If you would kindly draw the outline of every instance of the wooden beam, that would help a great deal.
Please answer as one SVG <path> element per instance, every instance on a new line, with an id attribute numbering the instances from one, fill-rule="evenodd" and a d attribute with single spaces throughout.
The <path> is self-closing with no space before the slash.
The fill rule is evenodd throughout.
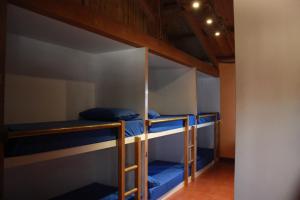
<path id="1" fill-rule="evenodd" d="M 4 145 L 5 133 L 3 125 L 4 121 L 4 94 L 5 84 L 4 86 L 5 80 L 4 82 L 5 74 L 5 58 L 6 52 L 5 54 L 6 46 L 6 7 L 7 5 L 6 0 L 2 0 L 0 3 L 0 199 L 4 199 L 3 189 L 4 183 Z"/>
<path id="2" fill-rule="evenodd" d="M 182 14 L 189 26 L 201 44 L 209 59 L 213 64 L 213 65 L 217 67 L 218 65 L 218 61 L 211 47 L 210 48 L 210 44 L 203 32 L 201 27 L 202 25 L 197 19 L 197 18 L 193 16 L 194 15 L 186 11 L 182 11 Z"/>
<path id="3" fill-rule="evenodd" d="M 218 69 L 213 67 L 186 53 L 161 40 L 156 39 L 150 36 L 131 28 L 124 24 L 119 23 L 97 13 L 90 12 L 89 9 L 76 4 L 73 4 L 69 2 L 48 0 L 9 0 L 10 3 L 38 13 L 64 22 L 83 29 L 126 43 L 136 47 L 148 47 L 150 52 L 190 67 L 194 67 L 201 72 L 214 76 L 219 76 Z"/>

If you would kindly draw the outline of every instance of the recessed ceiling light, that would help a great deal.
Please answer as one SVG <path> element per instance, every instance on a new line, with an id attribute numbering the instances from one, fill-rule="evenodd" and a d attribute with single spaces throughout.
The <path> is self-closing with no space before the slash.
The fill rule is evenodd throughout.
<path id="1" fill-rule="evenodd" d="M 220 31 L 217 31 L 213 34 L 217 37 L 219 37 L 221 35 Z"/>
<path id="2" fill-rule="evenodd" d="M 192 3 L 192 7 L 195 9 L 196 9 L 200 8 L 201 4 L 200 5 L 200 1 L 195 1 Z"/>
<path id="3" fill-rule="evenodd" d="M 213 24 L 213 19 L 209 18 L 206 20 L 206 24 L 210 25 Z"/>

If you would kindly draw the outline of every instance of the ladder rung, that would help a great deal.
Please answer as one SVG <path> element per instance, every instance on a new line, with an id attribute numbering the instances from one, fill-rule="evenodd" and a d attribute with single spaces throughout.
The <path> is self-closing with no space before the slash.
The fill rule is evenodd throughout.
<path id="1" fill-rule="evenodd" d="M 138 165 L 132 165 L 132 166 L 125 168 L 125 172 L 128 172 L 134 170 L 138 168 Z"/>
<path id="2" fill-rule="evenodd" d="M 136 188 L 134 188 L 130 190 L 126 192 L 125 192 L 124 196 L 125 194 L 125 197 L 133 193 L 135 193 L 139 190 Z"/>
<path id="3" fill-rule="evenodd" d="M 190 160 L 189 163 L 190 164 L 194 162 L 194 160 Z"/>
<path id="4" fill-rule="evenodd" d="M 195 146 L 193 145 L 189 145 L 188 148 L 193 148 Z"/>

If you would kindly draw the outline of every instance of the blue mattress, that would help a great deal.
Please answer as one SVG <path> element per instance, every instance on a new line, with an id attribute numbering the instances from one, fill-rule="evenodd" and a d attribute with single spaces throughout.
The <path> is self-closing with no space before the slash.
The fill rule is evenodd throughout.
<path id="1" fill-rule="evenodd" d="M 184 120 L 178 120 L 174 121 L 158 123 L 154 123 L 150 128 L 149 126 L 149 133 L 153 133 L 158 132 L 170 130 L 184 127 Z M 180 117 L 185 116 L 187 115 L 161 115 L 158 119 L 169 118 L 176 117 Z M 195 116 L 190 114 L 189 117 L 189 125 L 191 126 L 195 125 L 195 120 L 196 122 Z"/>
<path id="2" fill-rule="evenodd" d="M 171 162 L 161 161 L 154 161 L 150 163 L 149 162 L 148 174 L 154 179 L 158 182 L 160 183 L 160 185 L 155 187 L 149 188 L 148 189 L 148 195 L 151 200 L 157 199 L 181 183 L 184 179 L 184 168 L 183 164 Z"/>
<path id="3" fill-rule="evenodd" d="M 215 120 L 215 116 L 209 116 L 205 117 L 201 117 L 200 120 L 198 117 L 197 123 L 200 124 L 211 122 L 214 122 Z M 201 112 L 203 113 L 198 113 L 198 115 L 201 115 L 199 116 L 203 115 L 210 114 L 212 113 L 205 113 Z M 217 119 L 220 120 L 220 115 L 221 114 L 217 113 Z"/>
<path id="4" fill-rule="evenodd" d="M 53 200 L 81 200 L 85 199 L 90 200 L 118 200 L 118 192 L 116 187 L 108 186 L 97 183 L 93 183 L 91 184 L 86 186 L 67 193 L 57 197 L 50 199 Z M 133 196 L 131 196 L 125 199 L 130 200 L 134 199 Z"/>
<path id="5" fill-rule="evenodd" d="M 214 149 L 204 148 L 197 148 L 197 171 L 202 169 L 214 160 Z"/>
<path id="6" fill-rule="evenodd" d="M 16 156 L 25 155 L 44 152 L 61 149 L 85 145 L 96 143 L 103 142 L 116 139 L 118 134 L 118 128 L 112 129 L 102 129 L 98 130 L 77 132 L 53 135 L 47 135 L 21 138 L 9 139 L 5 146 L 5 156 L 8 157 Z M 10 132 L 17 131 L 25 131 L 45 129 L 54 128 L 59 128 L 76 126 L 93 125 L 107 123 L 109 122 L 104 122 L 85 120 L 74 120 L 72 121 L 46 122 L 42 123 L 26 124 L 22 124 L 8 125 L 8 129 Z M 137 120 L 126 121 L 126 137 L 138 135 L 144 133 L 144 125 L 143 120 L 139 119 Z"/>

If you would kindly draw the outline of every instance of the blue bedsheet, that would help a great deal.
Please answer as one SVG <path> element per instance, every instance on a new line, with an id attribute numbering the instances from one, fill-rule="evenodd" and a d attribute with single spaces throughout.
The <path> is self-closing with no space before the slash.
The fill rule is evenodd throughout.
<path id="1" fill-rule="evenodd" d="M 197 171 L 202 169 L 214 160 L 214 149 L 206 148 L 197 148 Z"/>
<path id="2" fill-rule="evenodd" d="M 91 184 L 83 187 L 67 193 L 57 197 L 50 199 L 53 200 L 85 200 L 83 199 L 92 200 L 118 200 L 118 192 L 116 187 L 108 186 L 97 183 L 93 183 Z M 130 200 L 134 200 L 133 195 L 132 195 L 125 199 Z"/>
<path id="3" fill-rule="evenodd" d="M 67 148 L 102 142 L 116 139 L 118 134 L 117 128 L 112 129 L 103 129 L 90 131 L 86 131 L 62 134 L 38 136 L 22 138 L 10 139 L 7 142 L 5 148 L 5 156 L 8 157 L 17 156 L 50 151 L 54 150 Z M 57 128 L 77 126 L 102 124 L 108 122 L 104 122 L 85 120 L 75 120 L 71 121 L 49 122 L 29 124 L 8 125 L 8 130 L 11 131 L 39 130 L 42 129 Z M 144 133 L 144 126 L 143 120 L 139 119 L 135 120 L 126 121 L 126 137 L 138 135 Z"/>
<path id="4" fill-rule="evenodd" d="M 152 188 L 149 188 L 148 191 L 149 199 L 153 200 L 157 199 L 181 183 L 184 179 L 184 168 L 183 164 L 171 162 L 161 161 L 154 161 L 150 163 L 149 162 L 149 167 L 148 172 L 149 176 L 150 176 L 160 183 L 160 185 Z"/>
<path id="5" fill-rule="evenodd" d="M 153 124 L 150 128 L 149 126 L 149 133 L 153 133 L 158 132 L 170 130 L 184 127 L 184 120 L 178 120 L 174 121 L 158 123 Z M 178 117 L 187 116 L 185 115 L 162 115 L 157 119 L 166 118 Z M 191 126 L 195 125 L 195 116 L 190 114 L 189 117 L 189 125 Z"/>
<path id="6" fill-rule="evenodd" d="M 200 120 L 198 117 L 197 123 L 200 124 L 211 122 L 214 122 L 215 120 L 215 116 L 209 116 L 205 117 L 201 117 Z M 212 113 L 206 113 L 202 112 L 197 114 L 201 116 L 202 115 L 210 114 Z M 220 115 L 221 114 L 217 113 L 217 119 L 220 120 Z"/>

